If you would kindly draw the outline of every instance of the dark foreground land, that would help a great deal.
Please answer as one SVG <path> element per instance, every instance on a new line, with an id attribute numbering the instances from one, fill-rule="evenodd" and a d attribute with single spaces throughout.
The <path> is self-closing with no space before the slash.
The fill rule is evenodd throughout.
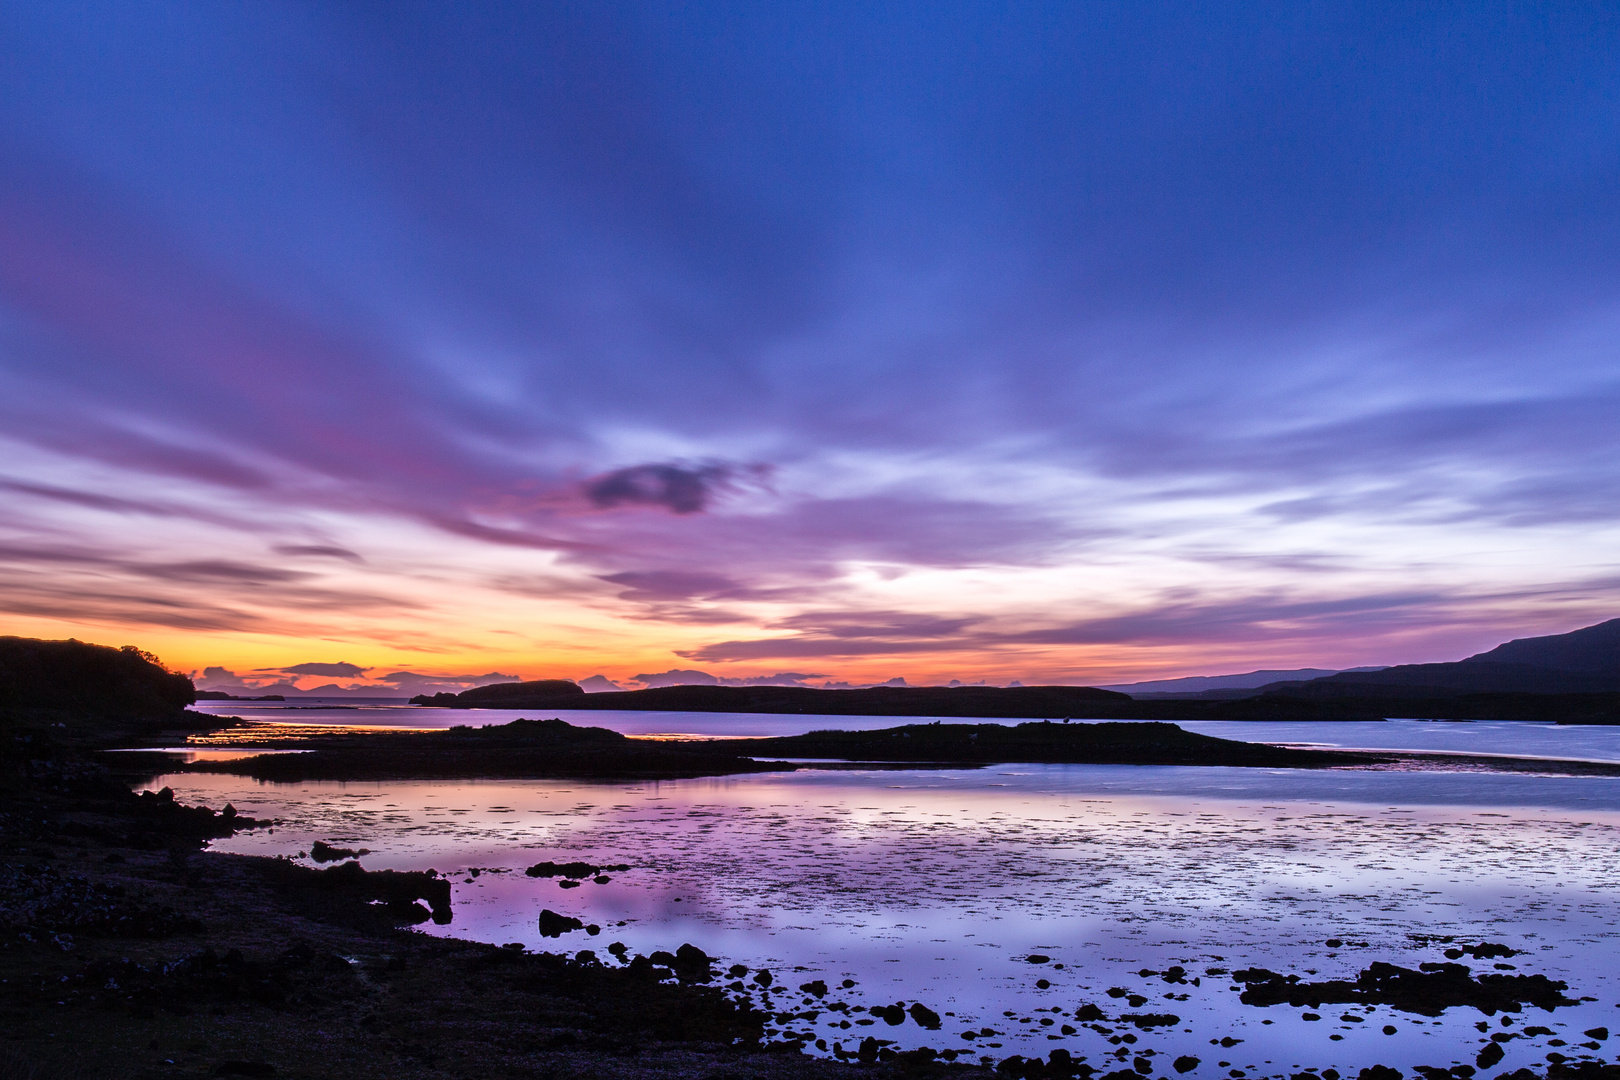
<path id="1" fill-rule="evenodd" d="M 947 1076 L 1169 1080 L 1199 1063 L 1118 1052 L 1099 1069 L 1054 1049 L 1047 1059 L 1005 1058 L 991 1070 L 949 1061 L 960 1049 L 896 1052 L 858 1030 L 837 1061 L 809 1057 L 795 1029 L 829 988 L 808 983 L 796 994 L 766 973 L 722 966 L 691 947 L 633 957 L 583 926 L 593 950 L 553 954 L 424 936 L 409 927 L 452 920 L 452 883 L 431 873 L 368 872 L 347 860 L 327 869 L 201 850 L 209 839 L 274 823 L 248 821 L 230 808 L 184 807 L 166 793 L 132 794 L 140 755 L 101 755 L 108 746 L 170 741 L 209 719 L 181 712 L 183 689 L 142 653 L 71 644 L 51 656 L 76 655 L 105 677 L 100 690 L 49 697 L 0 669 L 0 1080 L 65 1078 L 296 1077 L 318 1078 L 691 1077 L 709 1080 Z M 1340 757 L 1401 767 L 1400 756 L 1318 754 L 1207 739 L 1161 724 L 916 725 L 873 733 L 825 733 L 755 744 L 636 744 L 609 731 L 538 721 L 455 732 L 341 739 L 317 753 L 256 758 L 252 767 L 361 768 L 369 747 L 392 746 L 380 776 L 443 767 L 501 776 L 492 759 L 531 775 L 665 776 L 779 767 L 744 755 L 765 752 L 916 762 L 955 754 L 957 763 L 991 760 L 1166 760 L 1265 765 L 1337 764 Z M 1426 1015 L 1457 1006 L 1489 1010 L 1565 1006 L 1564 985 L 1538 976 L 1470 973 L 1462 964 L 1424 964 L 1419 971 L 1375 963 L 1352 981 L 1311 983 L 1259 969 L 1233 973 L 1246 1004 L 1386 1003 Z M 1620 1065 L 1550 1056 L 1544 1074 L 1516 1069 L 1510 1080 L 1620 1080 Z M 1475 1067 L 1420 1069 L 1422 1080 L 1469 1080 L 1502 1060 L 1498 1043 L 1485 1039 Z M 941 1017 L 920 1002 L 869 1009 L 887 1023 L 938 1028 Z M 541 864 L 530 873 L 571 876 L 600 868 Z M 1404 1080 L 1400 1071 L 1372 1065 L 1355 1080 Z M 1108 1017 L 1088 1002 L 1072 1018 L 1092 1026 Z M 1289 1080 L 1351 1080 L 1325 1069 L 1298 1073 Z M 1144 1014 L 1117 1018 L 1145 1029 L 1166 1019 Z M 322 859 L 354 855 L 326 848 Z"/>
<path id="2" fill-rule="evenodd" d="M 162 795 L 135 796 L 112 776 L 37 730 L 19 754 L 17 730 L 8 724 L 0 811 L 0 1078 L 167 1078 L 220 1076 L 338 1078 L 635 1077 L 835 1078 L 982 1073 L 919 1054 L 906 1057 L 852 1045 L 848 1063 L 811 1058 L 779 1025 L 789 1022 L 716 984 L 720 973 L 692 951 L 617 962 L 605 953 L 543 954 L 421 935 L 409 925 L 449 919 L 450 882 L 424 873 L 365 872 L 351 862 L 320 871 L 284 861 L 200 851 L 206 839 L 260 826 L 229 811 L 184 807 Z"/>

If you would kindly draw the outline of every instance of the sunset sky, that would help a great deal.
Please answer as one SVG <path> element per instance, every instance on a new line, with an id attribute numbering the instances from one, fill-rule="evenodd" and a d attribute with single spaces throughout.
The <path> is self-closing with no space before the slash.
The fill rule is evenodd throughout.
<path id="1" fill-rule="evenodd" d="M 1254 669 L 1433 661 L 1620 616 L 1620 17 L 1606 4 L 620 3 L 576 4 L 10 4 L 0 25 L 0 633 L 142 645 L 181 671 L 217 667 L 248 684 L 375 681 L 386 675 L 614 678 L 685 668 L 733 678 L 1101 683 Z"/>

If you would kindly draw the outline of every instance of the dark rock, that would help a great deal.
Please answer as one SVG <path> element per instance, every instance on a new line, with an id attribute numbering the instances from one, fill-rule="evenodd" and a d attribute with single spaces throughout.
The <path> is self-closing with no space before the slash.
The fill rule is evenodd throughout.
<path id="1" fill-rule="evenodd" d="M 322 870 L 302 867 L 285 860 L 277 860 L 269 874 L 274 883 L 284 888 L 302 889 L 380 903 L 404 922 L 422 921 L 417 917 L 422 909 L 415 901 L 422 900 L 430 906 L 432 921 L 442 925 L 452 922 L 451 883 L 429 872 L 365 871 L 358 862 L 347 862 Z"/>
<path id="2" fill-rule="evenodd" d="M 1377 961 L 1361 972 L 1355 981 L 1339 980 L 1310 983 L 1255 967 L 1232 973 L 1233 980 L 1247 985 L 1239 1000 L 1246 1004 L 1261 1006 L 1280 1004 L 1317 1008 L 1325 1004 L 1387 1005 L 1402 1011 L 1432 1016 L 1440 1016 L 1447 1007 L 1472 1006 L 1489 1015 L 1499 1011 L 1517 1011 L 1526 1003 L 1547 1010 L 1578 1004 L 1562 994 L 1568 984 L 1538 975 L 1486 974 L 1474 977 L 1465 965 L 1425 963 L 1416 971 Z"/>
<path id="3" fill-rule="evenodd" d="M 1184 1055 L 1175 1059 L 1173 1063 L 1173 1067 L 1177 1073 L 1185 1073 L 1197 1068 L 1200 1063 L 1200 1059 L 1194 1056 L 1188 1055 Z"/>
<path id="4" fill-rule="evenodd" d="M 312 860 L 318 863 L 336 862 L 345 859 L 356 858 L 372 853 L 366 848 L 354 849 L 334 847 L 321 840 L 317 840 L 311 845 L 310 856 Z M 234 809 L 227 806 L 230 816 L 234 816 Z"/>
<path id="5" fill-rule="evenodd" d="M 538 924 L 541 937 L 552 938 L 559 937 L 565 933 L 583 929 L 585 924 L 579 919 L 559 914 L 549 909 L 543 909 L 539 916 Z"/>
<path id="6" fill-rule="evenodd" d="M 928 1030 L 939 1030 L 941 1026 L 941 1018 L 938 1013 L 919 1003 L 913 1003 L 908 1011 L 913 1020 L 920 1026 Z"/>
<path id="7" fill-rule="evenodd" d="M 818 979 L 801 985 L 799 989 L 818 998 L 824 997 L 828 992 L 828 987 L 824 981 Z"/>
<path id="8" fill-rule="evenodd" d="M 1482 942 L 1474 945 L 1462 945 L 1445 950 L 1445 956 L 1449 959 L 1456 960 L 1467 954 L 1477 960 L 1509 957 L 1521 954 L 1522 950 L 1516 950 L 1499 943 Z"/>
<path id="9" fill-rule="evenodd" d="M 1403 1075 L 1399 1070 L 1380 1064 L 1376 1064 L 1361 1069 L 1358 1075 L 1358 1080 L 1403 1080 Z"/>
<path id="10" fill-rule="evenodd" d="M 599 873 L 601 868 L 585 862 L 557 863 L 547 861 L 532 865 L 525 872 L 528 877 L 562 877 L 572 879 L 583 879 Z"/>
<path id="11" fill-rule="evenodd" d="M 898 1003 L 892 1006 L 874 1006 L 869 1009 L 870 1014 L 883 1021 L 890 1026 L 896 1026 L 902 1024 L 907 1016 L 903 1004 Z"/>
<path id="12" fill-rule="evenodd" d="M 1483 1047 L 1476 1057 L 1476 1065 L 1480 1068 L 1491 1068 L 1500 1062 L 1505 1055 L 1502 1044 L 1494 1042 L 1490 1042 Z"/>
<path id="13" fill-rule="evenodd" d="M 698 948 L 688 943 L 680 946 L 672 958 L 673 962 L 666 965 L 671 967 L 682 982 L 707 982 L 714 978 L 712 967 L 713 959 Z"/>
<path id="14" fill-rule="evenodd" d="M 1159 1026 L 1173 1026 L 1180 1023 L 1180 1017 L 1172 1014 L 1165 1014 L 1149 1013 L 1147 1014 L 1124 1014 L 1119 1017 L 1120 1022 L 1130 1023 L 1142 1030 L 1147 1030 Z"/>

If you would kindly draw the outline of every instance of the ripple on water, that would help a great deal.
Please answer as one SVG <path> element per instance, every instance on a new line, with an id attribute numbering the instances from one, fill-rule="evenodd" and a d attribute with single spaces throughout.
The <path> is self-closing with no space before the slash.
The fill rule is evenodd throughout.
<path id="1" fill-rule="evenodd" d="M 957 1047 L 971 1059 L 1066 1050 L 1100 1068 L 1145 1055 L 1158 1076 L 1174 1057 L 1198 1056 L 1194 1077 L 1241 1068 L 1272 1075 L 1298 1068 L 1471 1064 L 1490 1034 L 1509 1035 L 1501 1070 L 1542 1062 L 1554 1038 L 1575 1058 L 1586 1031 L 1617 1020 L 1615 897 L 1620 876 L 1620 784 L 1604 779 L 1086 766 L 1019 766 L 970 771 L 770 774 L 653 784 L 512 781 L 267 785 L 220 775 L 163 777 L 179 796 L 283 820 L 273 833 L 242 834 L 217 848 L 270 855 L 307 851 L 314 840 L 373 849 L 368 868 L 437 869 L 455 879 L 455 923 L 437 932 L 543 948 L 604 948 L 615 940 L 642 954 L 690 942 L 712 955 L 774 973 L 771 988 L 737 982 L 780 1014 L 780 1027 L 852 1049 L 869 1034 L 905 1046 Z M 1244 1006 L 1231 973 L 1255 967 L 1313 982 L 1352 978 L 1376 960 L 1407 966 L 1446 961 L 1444 940 L 1503 943 L 1519 956 L 1461 959 L 1477 973 L 1499 969 L 1566 980 L 1579 1006 L 1488 1018 L 1466 1007 L 1433 1018 L 1384 1005 Z M 604 883 L 524 876 L 527 865 L 578 860 L 630 865 Z M 539 938 L 537 918 L 543 906 L 603 927 L 600 937 Z M 937 1032 L 888 1006 L 919 1003 L 941 1015 Z M 800 988 L 820 980 L 830 988 L 825 998 Z"/>

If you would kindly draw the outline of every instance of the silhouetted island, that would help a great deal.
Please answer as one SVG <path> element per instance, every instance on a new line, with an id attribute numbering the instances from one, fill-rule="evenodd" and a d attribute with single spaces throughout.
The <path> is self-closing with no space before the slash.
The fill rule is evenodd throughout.
<path id="1" fill-rule="evenodd" d="M 790 757 L 881 763 L 976 765 L 998 762 L 1105 764 L 1208 765 L 1305 768 L 1376 764 L 1387 759 L 1373 755 L 1290 749 L 1199 735 L 1165 723 L 1062 724 L 1045 721 L 1009 725 L 924 724 L 861 732 L 825 731 L 785 738 L 675 741 L 633 739 L 607 729 L 575 726 L 560 720 L 522 720 L 496 726 L 451 728 L 444 731 L 342 734 L 308 738 L 305 753 L 260 755 L 229 761 L 202 761 L 186 766 L 187 770 L 242 775 L 269 781 L 489 778 L 671 779 L 765 771 L 792 771 L 800 766 L 771 758 Z"/>
<path id="2" fill-rule="evenodd" d="M 1514 720 L 1580 724 L 1620 724 L 1620 693 L 1464 692 L 1401 684 L 1333 683 L 1330 690 L 1315 689 L 1329 680 L 1277 685 L 1238 699 L 1135 700 L 1126 694 L 1089 687 L 1063 686 L 1002 687 L 878 687 L 855 690 L 771 686 L 747 687 L 684 685 L 633 691 L 587 693 L 567 679 L 494 684 L 457 694 L 417 695 L 412 704 L 458 709 L 607 710 L 965 718 L 1188 721 L 1225 720 L 1365 721 L 1388 718 Z"/>
<path id="3" fill-rule="evenodd" d="M 1170 723 L 1093 723 L 1071 724 L 1042 721 L 1014 725 L 924 723 L 871 731 L 819 731 L 797 736 L 727 740 L 723 745 L 745 754 L 883 762 L 1042 763 L 1160 765 L 1209 765 L 1255 767 L 1319 768 L 1373 762 L 1367 755 L 1285 748 L 1225 739 L 1188 732 Z"/>
<path id="4" fill-rule="evenodd" d="M 589 694 L 567 679 L 489 685 L 456 694 L 417 695 L 411 703 L 452 708 L 493 708 L 669 711 L 843 715 L 946 716 L 1025 719 L 1110 718 L 1113 710 L 1132 708 L 1130 695 L 1088 687 L 1068 686 L 995 687 L 876 687 L 861 689 L 827 689 L 781 686 L 740 687 L 688 685 Z"/>

